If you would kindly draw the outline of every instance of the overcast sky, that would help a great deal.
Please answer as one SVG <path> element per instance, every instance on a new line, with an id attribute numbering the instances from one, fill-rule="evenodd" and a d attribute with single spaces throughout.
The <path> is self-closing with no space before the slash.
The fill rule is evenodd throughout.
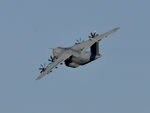
<path id="1" fill-rule="evenodd" d="M 0 80 L 0 113 L 150 113 L 150 34 L 150 0 L 66 0 L 0 0 Z M 52 51 L 48 49 L 60 46 L 65 47 L 73 45 L 77 39 L 81 38 L 85 40 L 88 39 L 89 33 L 95 30 L 99 33 L 104 33 L 116 27 L 120 27 L 120 30 L 107 38 L 100 41 L 100 53 L 102 54 L 102 58 L 95 61 L 84 66 L 79 67 L 75 69 L 64 66 L 60 66 L 50 74 L 38 81 L 34 80 L 40 74 L 38 69 L 41 63 L 47 62 L 47 60 Z"/>

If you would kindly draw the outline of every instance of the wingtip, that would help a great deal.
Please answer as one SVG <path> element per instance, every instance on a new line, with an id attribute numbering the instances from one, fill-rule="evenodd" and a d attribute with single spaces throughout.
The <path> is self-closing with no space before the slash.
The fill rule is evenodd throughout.
<path id="1" fill-rule="evenodd" d="M 114 29 L 116 30 L 116 31 L 120 29 L 120 27 L 118 27 Z"/>
<path id="2" fill-rule="evenodd" d="M 121 28 L 119 27 L 115 28 L 111 31 L 114 32 L 116 32 Z"/>
<path id="3" fill-rule="evenodd" d="M 39 80 L 43 77 L 39 76 L 34 80 Z"/>
<path id="4" fill-rule="evenodd" d="M 38 77 L 34 80 L 40 80 L 40 78 Z"/>

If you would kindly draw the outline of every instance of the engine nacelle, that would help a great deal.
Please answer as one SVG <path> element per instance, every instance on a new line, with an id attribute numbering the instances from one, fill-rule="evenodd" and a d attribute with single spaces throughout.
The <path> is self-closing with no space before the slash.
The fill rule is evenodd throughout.
<path id="1" fill-rule="evenodd" d="M 65 61 L 65 65 L 69 67 L 75 68 L 79 66 L 80 65 L 74 62 L 72 62 L 72 57 L 71 57 L 66 60 Z"/>
<path id="2" fill-rule="evenodd" d="M 74 68 L 78 67 L 79 65 L 75 63 L 70 63 L 67 65 L 66 66 Z M 66 64 L 66 63 L 65 62 L 65 64 Z"/>
<path id="3" fill-rule="evenodd" d="M 65 65 L 69 67 L 75 68 L 79 66 L 80 65 L 73 62 L 71 63 L 66 63 L 65 61 Z"/>

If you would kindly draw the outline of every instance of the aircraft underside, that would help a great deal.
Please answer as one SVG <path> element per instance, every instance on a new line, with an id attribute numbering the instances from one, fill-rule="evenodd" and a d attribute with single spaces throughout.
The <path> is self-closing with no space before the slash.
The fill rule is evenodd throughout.
<path id="1" fill-rule="evenodd" d="M 78 57 L 72 56 L 65 60 L 65 65 L 69 67 L 75 68 L 81 65 L 84 65 L 88 63 L 101 57 L 101 55 L 99 53 L 99 42 L 95 42 L 97 43 L 93 44 L 93 47 L 92 45 L 89 52 L 86 52 Z"/>
<path id="2" fill-rule="evenodd" d="M 81 65 L 84 65 L 97 59 L 101 57 L 101 55 L 99 53 L 99 41 L 111 34 L 117 31 L 120 28 L 115 28 L 105 33 L 101 34 L 96 34 L 96 32 L 92 32 L 90 36 L 89 35 L 89 39 L 85 41 L 77 40 L 77 44 L 76 42 L 75 45 L 66 48 L 62 47 L 57 47 L 53 49 L 53 56 L 51 55 L 48 60 L 49 61 L 48 65 L 42 65 L 42 63 L 40 69 L 39 67 L 40 72 L 40 76 L 39 76 L 35 79 L 38 80 L 40 79 L 49 73 L 53 71 L 53 69 L 57 68 L 59 64 L 61 65 L 64 61 L 65 63 L 65 65 L 69 67 L 75 68 Z M 90 51 L 87 51 L 88 48 L 90 48 Z"/>

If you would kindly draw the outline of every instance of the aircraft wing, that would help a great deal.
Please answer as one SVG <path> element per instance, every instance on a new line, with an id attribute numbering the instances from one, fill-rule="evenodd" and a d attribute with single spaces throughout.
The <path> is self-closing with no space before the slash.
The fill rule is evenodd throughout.
<path id="1" fill-rule="evenodd" d="M 35 79 L 38 80 L 45 76 L 47 74 L 51 72 L 52 72 L 53 69 L 57 67 L 57 65 L 58 65 L 62 62 L 64 61 L 72 55 L 72 53 L 71 55 L 69 51 L 65 51 L 67 52 L 61 53 L 63 54 L 59 56 L 58 59 L 55 60 L 50 66 L 46 67 L 45 71 L 41 72 L 40 76 L 39 76 Z"/>
<path id="2" fill-rule="evenodd" d="M 72 49 L 77 50 L 81 50 L 82 52 L 89 48 L 90 47 L 96 42 L 99 41 L 104 38 L 113 33 L 118 31 L 119 28 L 120 30 L 119 26 L 118 28 L 115 28 L 107 32 L 97 36 L 95 38 L 91 38 L 88 40 L 79 44 L 74 45 L 72 48 Z"/>

